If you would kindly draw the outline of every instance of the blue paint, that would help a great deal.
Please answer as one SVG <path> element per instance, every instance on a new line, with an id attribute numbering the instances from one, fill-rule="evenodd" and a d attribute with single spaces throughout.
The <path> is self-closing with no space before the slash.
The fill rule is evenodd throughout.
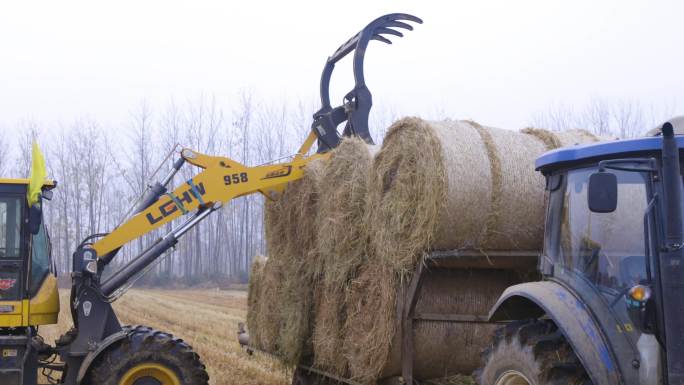
<path id="1" fill-rule="evenodd" d="M 604 158 L 618 156 L 629 153 L 640 152 L 660 151 L 662 147 L 662 141 L 661 137 L 648 137 L 628 140 L 619 140 L 608 142 L 592 144 L 572 146 L 550 151 L 542 155 L 536 160 L 535 164 L 536 170 L 552 168 L 562 163 L 580 161 L 592 158 Z M 676 139 L 679 149 L 684 148 L 684 136 L 677 136 Z"/>
<path id="2" fill-rule="evenodd" d="M 616 371 L 616 366 L 607 347 L 604 343 L 593 321 L 590 317 L 586 310 L 586 306 L 582 302 L 571 296 L 569 296 L 562 290 L 556 290 L 555 293 L 560 300 L 567 304 L 569 308 L 579 310 L 572 312 L 576 319 L 589 337 L 595 349 L 598 353 L 604 365 L 608 371 L 612 372 Z"/>

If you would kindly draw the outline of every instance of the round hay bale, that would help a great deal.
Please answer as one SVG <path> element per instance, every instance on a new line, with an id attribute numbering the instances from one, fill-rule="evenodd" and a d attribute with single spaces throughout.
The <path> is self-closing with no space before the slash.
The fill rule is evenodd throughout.
<path id="1" fill-rule="evenodd" d="M 429 250 L 467 249 L 484 250 L 540 250 L 543 236 L 544 180 L 534 169 L 534 161 L 541 153 L 560 146 L 597 141 L 596 137 L 580 130 L 556 134 L 545 130 L 510 131 L 482 126 L 472 121 L 450 121 L 430 122 L 415 118 L 405 118 L 395 123 L 390 129 L 369 173 L 367 207 L 364 219 L 369 236 L 368 254 L 372 257 L 360 269 L 358 277 L 353 281 L 346 300 L 347 316 L 345 321 L 343 349 L 348 360 L 351 377 L 360 383 L 371 384 L 377 379 L 400 374 L 400 350 L 401 342 L 399 318 L 403 290 L 422 255 Z M 454 374 L 468 374 L 477 366 L 479 354 L 495 327 L 483 323 L 421 321 L 415 324 L 416 378 L 425 379 Z M 417 305 L 417 312 L 431 313 L 485 315 L 505 288 L 520 281 L 511 270 L 440 270 L 430 272 Z"/>
<path id="2" fill-rule="evenodd" d="M 390 264 L 398 271 L 411 272 L 418 257 L 427 249 L 536 250 L 541 248 L 543 229 L 543 204 L 544 184 L 542 176 L 534 170 L 534 160 L 552 145 L 563 144 L 570 140 L 578 142 L 596 139 L 581 130 L 559 134 L 551 141 L 543 139 L 538 135 L 481 126 L 472 121 L 427 121 L 417 118 L 405 118 L 392 125 L 373 164 L 368 189 L 367 225 L 370 232 L 370 248 L 385 263 Z"/>
<path id="3" fill-rule="evenodd" d="M 593 134 L 583 129 L 575 129 L 563 131 L 552 131 L 544 129 L 530 127 L 521 130 L 522 133 L 531 135 L 542 141 L 546 146 L 547 150 L 552 150 L 557 148 L 589 143 L 598 142 L 599 138 Z"/>
<path id="4" fill-rule="evenodd" d="M 348 305 L 353 309 L 348 312 L 343 349 L 348 359 L 351 378 L 362 384 L 374 384 L 378 379 L 401 375 L 401 328 L 400 321 L 402 293 L 409 282 L 400 280 L 397 274 L 378 264 L 367 264 L 362 267 L 362 272 L 352 285 Z M 497 325 L 467 322 L 446 322 L 434 320 L 414 320 L 414 373 L 417 378 L 423 380 L 461 374 L 469 374 L 479 366 L 479 353 L 486 347 Z M 507 270 L 433 268 L 427 272 L 415 309 L 416 314 L 452 314 L 486 316 L 505 288 L 521 281 L 517 273 Z"/>
<path id="5" fill-rule="evenodd" d="M 260 304 L 260 296 L 262 292 L 261 290 L 263 285 L 263 274 L 264 266 L 266 262 L 266 258 L 262 256 L 256 256 L 253 260 L 250 271 L 248 286 L 247 302 L 248 306 L 246 319 L 247 327 L 253 338 L 255 338 L 255 334 L 258 334 L 258 325 L 257 321 L 258 315 L 258 308 Z"/>
<path id="6" fill-rule="evenodd" d="M 261 350 L 275 354 L 278 350 L 278 343 L 281 326 L 281 315 L 278 307 L 281 301 L 282 294 L 281 290 L 282 270 L 276 259 L 268 258 L 264 264 L 256 286 L 258 290 L 256 293 L 257 302 L 253 304 L 249 298 L 248 320 L 248 324 L 250 335 L 250 344 Z M 250 324 L 250 313 L 253 317 Z"/>
<path id="7" fill-rule="evenodd" d="M 349 371 L 352 379 L 362 384 L 367 385 L 373 384 L 381 376 L 389 358 L 392 346 L 401 346 L 394 341 L 396 333 L 398 316 L 397 311 L 397 299 L 399 287 L 399 281 L 396 275 L 389 266 L 376 263 L 367 263 L 361 266 L 358 276 L 352 282 L 345 301 L 346 311 L 346 318 L 343 331 L 344 335 L 342 349 L 349 366 Z"/>
<path id="8" fill-rule="evenodd" d="M 344 138 L 339 146 L 332 152 L 321 177 L 320 197 L 317 220 L 318 226 L 316 244 L 319 257 L 323 264 L 321 282 L 317 292 L 313 337 L 314 365 L 340 376 L 345 375 L 347 364 L 340 348 L 343 336 L 342 329 L 346 315 L 344 299 L 350 280 L 364 261 L 366 253 L 366 232 L 363 226 L 368 171 L 376 148 L 357 138 Z"/>
<path id="9" fill-rule="evenodd" d="M 248 325 L 250 332 L 250 343 L 259 349 L 272 354 L 279 355 L 279 345 L 280 333 L 283 323 L 280 304 L 285 300 L 282 281 L 284 276 L 283 271 L 287 259 L 286 255 L 289 251 L 289 245 L 287 241 L 289 232 L 289 224 L 284 220 L 287 207 L 286 201 L 282 199 L 274 200 L 265 199 L 264 208 L 264 223 L 265 239 L 269 257 L 264 264 L 259 284 L 258 301 L 254 306 L 254 325 L 250 326 L 248 321 Z M 249 302 L 250 312 L 253 305 Z"/>
<path id="10" fill-rule="evenodd" d="M 269 246 L 277 250 L 276 254 L 268 253 L 277 260 L 282 272 L 282 294 L 276 307 L 281 313 L 281 325 L 278 342 L 278 354 L 283 362 L 288 365 L 299 364 L 302 355 L 311 353 L 311 338 L 314 289 L 319 279 L 322 266 L 316 247 L 316 218 L 321 174 L 324 166 L 324 161 L 314 161 L 307 164 L 303 178 L 290 184 L 276 203 L 278 217 L 268 217 L 267 226 L 273 226 Z"/>

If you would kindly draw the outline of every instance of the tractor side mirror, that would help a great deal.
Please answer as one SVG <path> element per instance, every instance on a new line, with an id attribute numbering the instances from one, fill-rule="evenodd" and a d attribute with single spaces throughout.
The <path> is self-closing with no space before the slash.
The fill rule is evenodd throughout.
<path id="1" fill-rule="evenodd" d="M 29 208 L 28 226 L 30 233 L 34 235 L 38 233 L 40 229 L 42 218 L 42 209 L 40 204 L 35 204 Z"/>
<path id="2" fill-rule="evenodd" d="M 41 193 L 41 198 L 46 200 L 51 201 L 53 198 L 53 191 L 51 190 L 44 189 Z"/>
<path id="3" fill-rule="evenodd" d="M 607 172 L 596 172 L 590 176 L 588 188 L 588 204 L 591 212 L 600 213 L 610 213 L 616 211 L 618 196 L 618 188 L 617 177 L 615 174 Z"/>

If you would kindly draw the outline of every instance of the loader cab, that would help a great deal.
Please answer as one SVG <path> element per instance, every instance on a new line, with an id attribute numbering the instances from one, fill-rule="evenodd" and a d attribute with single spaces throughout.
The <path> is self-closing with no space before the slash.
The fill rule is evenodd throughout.
<path id="1" fill-rule="evenodd" d="M 43 219 L 42 206 L 47 201 L 43 199 L 32 208 L 28 207 L 26 196 L 28 179 L 0 179 L 0 328 L 37 326 L 56 323 L 59 307 L 56 276 L 52 259 L 48 229 Z M 49 196 L 56 183 L 50 182 L 43 186 L 44 196 Z"/>
<path id="2" fill-rule="evenodd" d="M 540 270 L 546 279 L 558 283 L 576 297 L 578 306 L 585 310 L 599 327 L 600 333 L 592 338 L 606 343 L 606 364 L 613 362 L 624 384 L 661 384 L 664 367 L 664 337 L 663 302 L 659 295 L 659 262 L 664 243 L 663 226 L 666 217 L 663 202 L 662 151 L 663 141 L 659 136 L 565 148 L 547 153 L 537 159 L 536 168 L 546 176 L 547 204 L 546 226 L 543 255 L 540 260 Z M 678 151 L 684 147 L 684 136 L 675 136 Z M 682 182 L 681 174 L 677 181 Z"/>

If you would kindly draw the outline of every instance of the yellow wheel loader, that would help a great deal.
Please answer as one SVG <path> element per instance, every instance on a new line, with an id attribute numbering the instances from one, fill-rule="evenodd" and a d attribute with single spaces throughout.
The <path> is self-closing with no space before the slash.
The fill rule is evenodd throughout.
<path id="1" fill-rule="evenodd" d="M 363 79 L 363 56 L 370 39 L 390 43 L 384 35 L 403 36 L 394 28 L 413 29 L 402 20 L 422 22 L 411 15 L 393 14 L 379 18 L 341 47 L 327 60 L 321 85 L 322 108 L 315 114 L 311 132 L 297 153 L 285 162 L 249 167 L 226 157 L 209 156 L 186 148 L 181 151 L 171 170 L 162 180 L 151 185 L 132 210 L 133 214 L 109 233 L 90 235 L 81 242 L 72 255 L 72 283 L 69 305 L 74 327 L 50 346 L 38 334 L 38 327 L 56 323 L 60 309 L 57 283 L 42 206 L 48 202 L 57 183 L 45 178 L 45 168 L 40 151 L 34 143 L 32 177 L 28 179 L 0 179 L 0 385 L 36 385 L 38 372 L 48 373 L 46 379 L 49 383 L 69 385 L 204 385 L 208 383 L 208 375 L 198 356 L 186 343 L 166 333 L 142 326 L 122 326 L 111 306 L 158 258 L 174 247 L 184 234 L 228 201 L 248 194 L 261 193 L 269 199 L 277 199 L 288 183 L 303 178 L 303 170 L 310 161 L 328 158 L 327 151 L 336 147 L 343 136 L 358 136 L 371 143 L 367 117 L 371 107 L 371 95 Z M 354 51 L 355 88 L 346 95 L 342 106 L 332 109 L 327 92 L 335 62 Z M 187 218 L 117 271 L 105 277 L 104 273 L 123 246 L 181 217 Z M 176 174 L 186 163 L 198 167 L 200 172 L 173 190 L 168 186 Z M 336 129 L 344 121 L 346 125 L 341 134 Z M 312 146 L 317 143 L 318 151 L 310 155 Z"/>

